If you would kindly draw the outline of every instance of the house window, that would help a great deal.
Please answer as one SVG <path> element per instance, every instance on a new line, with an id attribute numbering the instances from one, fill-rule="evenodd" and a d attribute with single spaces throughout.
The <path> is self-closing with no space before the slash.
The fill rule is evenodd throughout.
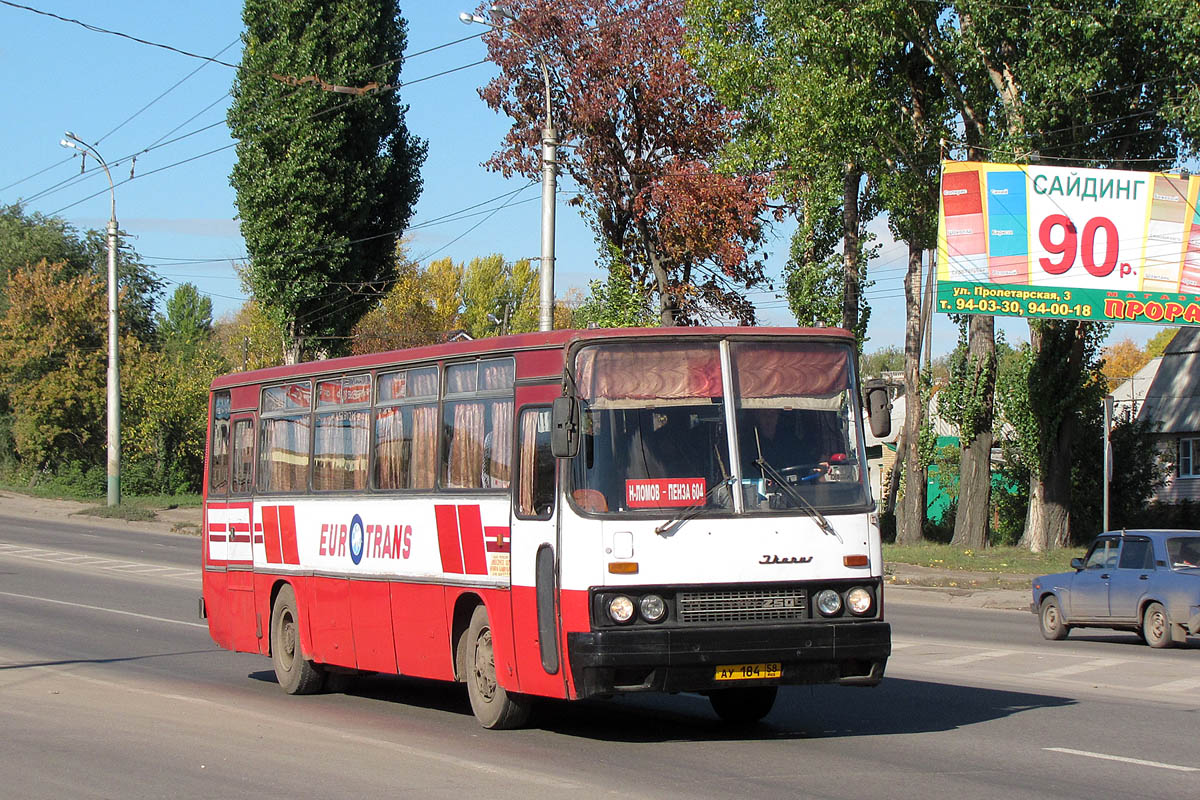
<path id="1" fill-rule="evenodd" d="M 1200 477 L 1200 438 L 1180 438 L 1179 443 L 1179 477 Z"/>

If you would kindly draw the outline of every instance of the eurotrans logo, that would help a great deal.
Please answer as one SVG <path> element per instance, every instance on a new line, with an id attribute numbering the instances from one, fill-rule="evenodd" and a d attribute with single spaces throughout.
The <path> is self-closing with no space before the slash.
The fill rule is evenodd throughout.
<path id="1" fill-rule="evenodd" d="M 365 523 L 359 514 L 354 514 L 348 525 L 335 523 L 322 523 L 320 529 L 319 556 L 344 557 L 348 555 L 354 565 L 360 565 L 364 559 L 387 560 L 408 559 L 411 553 L 412 526 L 402 524 L 385 524 Z"/>
<path id="2" fill-rule="evenodd" d="M 350 555 L 352 562 L 356 565 L 360 564 L 363 556 L 364 548 L 364 530 L 362 521 L 360 516 L 355 514 L 350 524 L 349 539 Z"/>

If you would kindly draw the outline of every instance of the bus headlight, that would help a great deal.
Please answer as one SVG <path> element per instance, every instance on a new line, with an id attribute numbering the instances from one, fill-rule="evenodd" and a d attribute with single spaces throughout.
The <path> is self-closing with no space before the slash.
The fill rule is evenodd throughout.
<path id="1" fill-rule="evenodd" d="M 614 596 L 609 602 L 608 607 L 608 614 L 615 622 L 622 623 L 628 622 L 633 616 L 634 612 L 634 603 L 629 597 L 622 595 Z"/>
<path id="2" fill-rule="evenodd" d="M 851 614 L 862 616 L 871 612 L 873 604 L 873 598 L 870 592 L 864 587 L 854 587 L 846 594 L 846 605 Z"/>
<path id="3" fill-rule="evenodd" d="M 825 616 L 834 616 L 840 612 L 842 605 L 841 596 L 835 591 L 831 589 L 826 589 L 817 593 L 816 598 L 816 605 L 820 613 Z"/>
<path id="4" fill-rule="evenodd" d="M 659 622 L 666 616 L 667 608 L 663 598 L 655 594 L 647 594 L 640 599 L 639 608 L 642 617 L 648 622 L 654 623 Z"/>

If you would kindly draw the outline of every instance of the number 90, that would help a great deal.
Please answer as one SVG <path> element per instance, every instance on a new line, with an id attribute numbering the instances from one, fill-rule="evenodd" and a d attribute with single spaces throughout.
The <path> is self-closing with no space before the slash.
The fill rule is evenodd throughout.
<path id="1" fill-rule="evenodd" d="M 1078 251 L 1081 256 L 1085 269 L 1094 277 L 1105 277 L 1113 271 L 1117 263 L 1119 246 L 1117 230 L 1113 222 L 1105 217 L 1096 217 L 1089 220 L 1084 227 L 1080 242 L 1073 222 L 1066 215 L 1056 214 L 1044 217 L 1039 230 L 1039 238 L 1041 245 L 1048 253 L 1061 258 L 1057 261 L 1043 257 L 1038 260 L 1044 271 L 1053 275 L 1060 275 L 1067 272 L 1073 265 Z M 1105 236 L 1105 251 L 1103 261 L 1097 265 L 1095 259 L 1095 238 L 1097 230 L 1103 228 Z M 1052 240 L 1055 227 L 1065 231 L 1061 242 L 1056 243 Z"/>

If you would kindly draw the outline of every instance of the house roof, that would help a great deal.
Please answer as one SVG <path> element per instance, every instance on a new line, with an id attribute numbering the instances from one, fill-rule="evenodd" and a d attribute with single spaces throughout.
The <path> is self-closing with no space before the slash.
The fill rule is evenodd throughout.
<path id="1" fill-rule="evenodd" d="M 1171 434 L 1195 432 L 1200 431 L 1200 327 L 1182 327 L 1166 348 L 1154 379 L 1146 393 L 1144 402 L 1139 412 L 1139 418 L 1149 419 L 1157 423 L 1159 432 Z"/>
<path id="2" fill-rule="evenodd" d="M 1163 358 L 1159 356 L 1150 360 L 1133 375 L 1118 386 L 1111 392 L 1116 408 L 1121 409 L 1132 407 L 1132 413 L 1136 415 L 1142 403 L 1146 399 Z"/>

